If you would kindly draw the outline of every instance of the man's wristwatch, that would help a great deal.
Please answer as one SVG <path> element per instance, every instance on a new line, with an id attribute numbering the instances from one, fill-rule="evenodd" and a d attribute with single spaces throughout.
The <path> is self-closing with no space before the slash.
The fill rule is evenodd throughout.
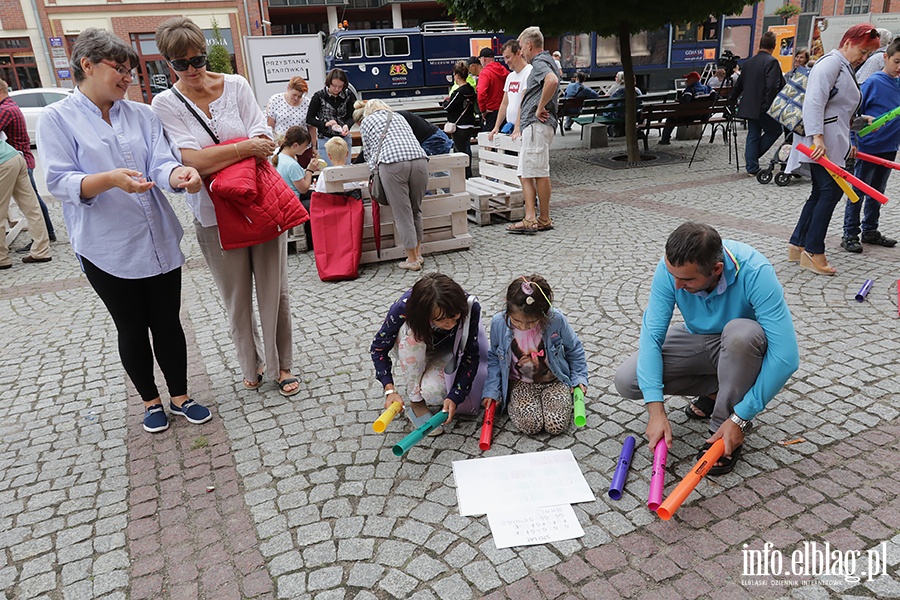
<path id="1" fill-rule="evenodd" d="M 731 414 L 730 419 L 735 424 L 740 428 L 742 432 L 746 432 L 751 426 L 751 421 L 745 420 L 741 418 L 735 414 Z"/>

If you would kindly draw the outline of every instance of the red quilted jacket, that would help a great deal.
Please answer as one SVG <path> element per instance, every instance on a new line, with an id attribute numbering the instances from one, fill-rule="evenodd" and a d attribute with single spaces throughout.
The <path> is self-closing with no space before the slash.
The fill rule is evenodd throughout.
<path id="1" fill-rule="evenodd" d="M 296 195 L 268 161 L 259 161 L 251 157 L 238 162 L 207 177 L 205 182 L 214 205 L 222 249 L 228 250 L 256 245 L 275 239 L 284 232 L 309 220 L 309 215 Z M 248 138 L 228 140 L 222 144 L 232 144 Z"/>

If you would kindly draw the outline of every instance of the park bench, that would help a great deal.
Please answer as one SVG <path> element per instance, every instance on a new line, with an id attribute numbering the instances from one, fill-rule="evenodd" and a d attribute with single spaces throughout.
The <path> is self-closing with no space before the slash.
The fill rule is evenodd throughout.
<path id="1" fill-rule="evenodd" d="M 466 190 L 465 168 L 468 164 L 468 156 L 460 153 L 429 157 L 429 174 L 428 191 L 422 202 L 422 212 L 424 236 L 421 248 L 422 255 L 452 250 L 469 249 L 472 235 L 468 232 L 467 212 L 470 204 L 470 197 Z M 406 257 L 405 249 L 395 245 L 393 216 L 389 206 L 380 206 L 381 251 L 379 256 L 375 248 L 374 226 L 367 185 L 361 185 L 366 204 L 365 216 L 363 226 L 363 243 L 361 264 L 402 259 Z M 327 191 L 333 193 L 343 193 L 345 183 L 367 183 L 370 175 L 368 164 L 327 167 L 320 176 L 325 178 Z"/>
<path id="2" fill-rule="evenodd" d="M 469 178 L 466 182 L 466 189 L 471 197 L 471 203 L 468 211 L 469 219 L 481 226 L 491 224 L 493 217 L 500 217 L 509 221 L 517 221 L 524 217 L 524 197 L 519 179 L 516 174 L 521 146 L 521 140 L 513 141 L 509 135 L 501 134 L 495 135 L 493 142 L 488 139 L 489 133 L 478 133 L 479 177 Z"/>
<path id="3" fill-rule="evenodd" d="M 727 122 L 728 103 L 726 98 L 711 97 L 707 99 L 701 99 L 686 103 L 643 104 L 637 128 L 639 133 L 643 136 L 644 151 L 649 151 L 648 138 L 650 130 L 656 130 L 660 131 L 670 124 L 677 127 L 692 125 L 702 125 L 706 123 L 718 124 Z"/>

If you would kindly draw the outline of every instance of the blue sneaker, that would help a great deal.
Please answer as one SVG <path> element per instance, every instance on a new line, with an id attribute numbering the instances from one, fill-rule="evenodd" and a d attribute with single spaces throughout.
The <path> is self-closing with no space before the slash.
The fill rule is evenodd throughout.
<path id="1" fill-rule="evenodd" d="M 168 418 L 162 405 L 157 404 L 151 406 L 145 410 L 145 414 L 143 420 L 143 427 L 147 432 L 154 433 L 165 431 L 169 426 Z"/>
<path id="2" fill-rule="evenodd" d="M 212 416 L 210 411 L 205 407 L 197 403 L 192 399 L 187 399 L 180 408 L 170 402 L 170 412 L 174 415 L 179 415 L 185 417 L 191 424 L 201 424 L 210 420 Z"/>

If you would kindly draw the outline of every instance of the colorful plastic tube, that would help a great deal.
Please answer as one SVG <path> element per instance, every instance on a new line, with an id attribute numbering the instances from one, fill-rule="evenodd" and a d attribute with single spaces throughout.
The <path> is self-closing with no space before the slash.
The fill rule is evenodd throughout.
<path id="1" fill-rule="evenodd" d="M 402 456 L 414 445 L 420 441 L 432 431 L 446 421 L 448 416 L 446 412 L 440 411 L 433 416 L 429 421 L 405 437 L 397 444 L 392 449 L 395 456 Z"/>
<path id="2" fill-rule="evenodd" d="M 859 131 L 859 136 L 863 137 L 873 132 L 900 115 L 900 107 L 898 107 L 880 116 L 871 123 Z"/>
<path id="3" fill-rule="evenodd" d="M 723 456 L 725 448 L 723 440 L 719 439 L 712 446 L 700 459 L 659 507 L 656 513 L 664 520 L 669 520 L 715 463 Z"/>
<path id="4" fill-rule="evenodd" d="M 580 387 L 576 386 L 573 392 L 573 402 L 574 422 L 577 427 L 583 427 L 586 423 L 586 411 L 584 399 L 584 393 Z"/>
<path id="5" fill-rule="evenodd" d="M 608 494 L 611 499 L 618 501 L 622 495 L 635 446 L 635 438 L 632 436 L 628 436 L 625 441 L 614 473 Z"/>
<path id="6" fill-rule="evenodd" d="M 866 280 L 859 291 L 856 295 L 855 298 L 857 302 L 862 302 L 865 300 L 873 285 L 873 280 Z"/>
<path id="7" fill-rule="evenodd" d="M 899 163 L 861 152 L 857 152 L 856 157 L 861 160 L 862 160 L 897 170 L 900 170 L 900 163 Z"/>
<path id="8" fill-rule="evenodd" d="M 886 196 L 880 192 L 876 190 L 841 167 L 824 157 L 821 157 L 813 160 L 830 172 L 835 174 L 841 177 L 867 195 L 882 204 L 886 204 L 888 200 Z M 797 144 L 796 149 L 812 159 L 812 149 L 802 144 Z"/>
<path id="9" fill-rule="evenodd" d="M 860 199 L 858 195 L 851 185 L 845 180 L 837 175 L 829 171 L 828 173 L 833 179 L 852 203 L 857 203 Z"/>
<path id="10" fill-rule="evenodd" d="M 493 428 L 497 404 L 499 404 L 493 400 L 485 410 L 483 423 L 479 442 L 479 446 L 482 451 L 486 451 L 490 449 L 492 441 Z"/>
<path id="11" fill-rule="evenodd" d="M 659 440 L 655 448 L 653 459 L 649 493 L 647 503 L 648 509 L 654 512 L 661 506 L 664 486 L 665 471 L 668 449 L 664 438 Z"/>
<path id="12" fill-rule="evenodd" d="M 387 427 L 395 417 L 398 414 L 402 411 L 402 404 L 395 401 L 386 409 L 372 425 L 372 429 L 377 433 L 381 433 L 385 431 Z"/>

